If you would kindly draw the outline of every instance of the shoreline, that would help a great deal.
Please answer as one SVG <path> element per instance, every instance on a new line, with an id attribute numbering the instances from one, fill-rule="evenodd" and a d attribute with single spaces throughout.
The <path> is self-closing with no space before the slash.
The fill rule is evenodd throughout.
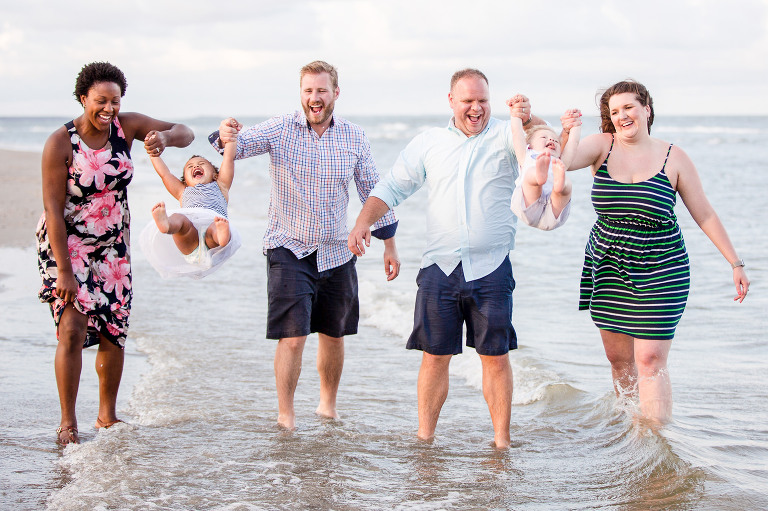
<path id="1" fill-rule="evenodd" d="M 43 211 L 41 166 L 41 153 L 0 149 L 0 177 L 7 185 L 0 189 L 0 203 L 4 204 L 0 210 L 0 246 L 27 248 L 35 245 L 35 231 L 39 218 Z"/>

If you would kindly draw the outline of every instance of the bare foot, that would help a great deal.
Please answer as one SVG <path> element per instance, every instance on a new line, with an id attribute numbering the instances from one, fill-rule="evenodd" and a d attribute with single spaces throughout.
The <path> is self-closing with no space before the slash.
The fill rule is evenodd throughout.
<path id="1" fill-rule="evenodd" d="M 315 411 L 316 415 L 326 418 L 333 419 L 338 419 L 340 418 L 335 408 L 330 406 L 326 407 L 321 404 Z"/>
<path id="2" fill-rule="evenodd" d="M 554 158 L 552 161 L 553 177 L 553 193 L 563 193 L 565 190 L 565 174 L 566 170 L 564 165 L 562 161 L 558 158 Z M 537 166 L 537 173 L 538 171 L 538 164 Z"/>
<path id="3" fill-rule="evenodd" d="M 287 430 L 292 431 L 296 429 L 295 424 L 295 416 L 291 415 L 291 416 L 279 414 L 277 423 L 281 427 Z"/>
<path id="4" fill-rule="evenodd" d="M 158 229 L 161 233 L 168 233 L 170 226 L 164 202 L 158 202 L 152 209 L 152 215 Z"/>
<path id="5" fill-rule="evenodd" d="M 227 245 L 231 238 L 230 228 L 229 223 L 227 219 L 222 217 L 217 216 L 214 218 L 215 238 L 216 242 L 217 240 L 218 245 L 222 247 Z"/>
<path id="6" fill-rule="evenodd" d="M 549 151 L 543 151 L 536 159 L 536 170 L 535 174 L 537 183 L 541 186 L 545 184 L 547 180 L 550 163 L 552 160 Z"/>

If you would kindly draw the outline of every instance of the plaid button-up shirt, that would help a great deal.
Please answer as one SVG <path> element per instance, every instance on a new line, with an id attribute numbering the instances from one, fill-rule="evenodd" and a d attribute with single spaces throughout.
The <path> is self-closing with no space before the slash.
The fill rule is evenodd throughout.
<path id="1" fill-rule="evenodd" d="M 379 178 L 370 149 L 370 144 L 361 127 L 334 115 L 331 126 L 320 136 L 311 129 L 302 111 L 275 117 L 243 130 L 238 134 L 236 160 L 269 152 L 271 188 L 267 230 L 264 237 L 264 250 L 279 247 L 290 249 L 299 259 L 317 251 L 318 270 L 322 271 L 340 266 L 351 259 L 352 255 L 347 246 L 348 231 L 347 220 L 350 181 L 354 178 L 360 202 L 364 203 Z M 373 226 L 373 235 L 381 239 L 394 237 L 397 221 L 391 210 Z M 218 151 L 218 131 L 209 137 Z"/>

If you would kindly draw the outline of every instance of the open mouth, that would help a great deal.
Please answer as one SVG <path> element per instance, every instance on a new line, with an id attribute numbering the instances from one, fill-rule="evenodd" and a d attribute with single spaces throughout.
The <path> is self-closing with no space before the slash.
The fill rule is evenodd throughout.
<path id="1" fill-rule="evenodd" d="M 192 177 L 196 179 L 198 178 L 202 178 L 204 175 L 204 174 L 203 170 L 199 169 L 195 169 L 197 170 L 193 171 Z"/>
<path id="2" fill-rule="evenodd" d="M 319 114 L 321 113 L 323 109 L 323 105 L 310 105 L 310 111 L 314 114 Z"/>

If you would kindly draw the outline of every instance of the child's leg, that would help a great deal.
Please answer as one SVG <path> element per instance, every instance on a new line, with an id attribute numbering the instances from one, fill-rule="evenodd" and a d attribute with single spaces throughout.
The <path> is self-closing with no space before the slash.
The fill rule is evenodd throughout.
<path id="1" fill-rule="evenodd" d="M 160 232 L 172 235 L 177 247 L 183 255 L 187 255 L 194 251 L 198 246 L 199 242 L 197 230 L 189 219 L 183 215 L 175 213 L 168 218 L 164 202 L 158 202 L 152 209 L 152 215 Z"/>
<path id="2" fill-rule="evenodd" d="M 522 183 L 523 192 L 526 208 L 540 198 L 542 193 L 542 186 L 546 183 L 551 160 L 550 156 L 546 151 L 537 157 L 535 169 L 527 168 Z"/>
<path id="3" fill-rule="evenodd" d="M 572 187 L 570 180 L 566 177 L 566 170 L 563 162 L 559 159 L 554 159 L 552 163 L 553 175 L 553 190 L 551 196 L 552 207 L 554 215 L 558 218 L 571 199 Z"/>
<path id="4" fill-rule="evenodd" d="M 226 246 L 230 240 L 231 236 L 228 219 L 222 217 L 216 216 L 213 222 L 207 227 L 205 239 L 207 247 L 211 249 L 220 246 Z"/>

